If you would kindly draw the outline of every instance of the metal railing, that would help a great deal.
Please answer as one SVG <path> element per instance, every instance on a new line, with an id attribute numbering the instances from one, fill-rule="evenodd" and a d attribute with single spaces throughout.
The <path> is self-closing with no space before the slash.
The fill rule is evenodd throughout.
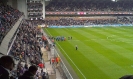
<path id="1" fill-rule="evenodd" d="M 53 47 L 54 51 L 54 55 L 55 57 L 59 57 L 60 59 L 60 63 L 59 64 L 63 72 L 63 74 L 61 71 L 61 75 L 65 78 L 64 79 L 68 78 L 66 79 L 73 79 L 73 78 L 65 64 L 62 59 L 58 53 L 60 52 L 58 51 L 57 50 L 55 47 Z"/>

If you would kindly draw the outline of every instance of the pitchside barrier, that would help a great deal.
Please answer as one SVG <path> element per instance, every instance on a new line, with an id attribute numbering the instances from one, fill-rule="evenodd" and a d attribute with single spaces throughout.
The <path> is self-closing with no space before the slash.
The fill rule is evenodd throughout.
<path id="1" fill-rule="evenodd" d="M 52 46 L 50 51 L 51 51 L 52 54 L 54 58 L 58 57 L 59 58 L 59 62 L 58 63 L 54 63 L 56 64 L 56 68 L 58 69 L 60 73 L 63 78 L 64 79 L 73 79 L 73 78 L 66 66 L 58 53 L 61 51 L 57 50 L 57 48 L 56 48 L 53 46 Z"/>
<path id="2" fill-rule="evenodd" d="M 77 25 L 65 26 L 48 26 L 46 27 L 53 28 L 71 28 L 84 27 L 105 27 L 109 26 L 114 27 L 127 26 L 133 26 L 133 24 L 107 24 L 101 25 L 103 24 L 95 25 L 90 25 L 86 24 L 84 25 Z"/>

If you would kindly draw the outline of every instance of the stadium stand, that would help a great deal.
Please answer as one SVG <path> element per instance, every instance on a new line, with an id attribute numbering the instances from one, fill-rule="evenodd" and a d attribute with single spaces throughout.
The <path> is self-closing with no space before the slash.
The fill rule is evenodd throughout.
<path id="1" fill-rule="evenodd" d="M 23 73 L 27 70 L 30 65 L 37 65 L 39 69 L 38 69 L 37 73 L 39 74 L 36 74 L 36 77 L 42 77 L 44 74 L 43 75 L 44 71 L 43 69 L 44 67 L 43 63 L 44 64 L 42 60 L 42 56 L 41 49 L 40 45 L 36 36 L 36 34 L 41 34 L 39 30 L 37 29 L 35 28 L 37 27 L 31 27 L 33 26 L 29 24 L 31 23 L 27 21 L 23 21 L 22 25 L 19 28 L 19 32 L 18 32 L 15 40 L 13 45 L 12 46 L 10 51 L 9 54 L 10 55 L 14 58 L 16 64 L 17 64 L 15 69 L 14 70 L 12 75 L 14 75 L 14 77 L 18 77 L 22 75 L 23 75 Z M 46 71 L 45 74 L 46 75 L 47 75 Z M 43 65 L 40 67 L 38 66 Z"/>
<path id="2" fill-rule="evenodd" d="M 56 17 L 56 19 L 54 18 L 55 19 L 50 18 L 52 19 L 49 18 L 45 20 L 45 24 L 50 25 L 63 26 L 79 25 L 86 25 L 86 24 L 90 25 L 94 25 L 97 24 L 95 25 L 102 24 L 117 24 L 117 18 L 84 18 L 74 17 L 76 18 L 70 17 L 72 18 L 68 17 L 59 17 L 61 18 Z"/>
<path id="3" fill-rule="evenodd" d="M 132 24 L 132 16 L 127 17 L 125 16 L 107 16 L 109 17 L 101 16 L 99 17 L 98 15 L 97 17 L 95 16 L 93 17 L 55 17 L 54 19 L 51 17 L 47 17 L 45 20 L 45 24 L 51 26 L 65 26 L 80 25 L 100 25 L 98 24 L 105 25 L 119 24 L 123 25 L 124 24 Z"/>
<path id="4" fill-rule="evenodd" d="M 71 1 L 67 0 L 65 1 L 55 0 L 46 6 L 46 15 L 50 15 L 55 16 L 55 15 L 59 16 L 63 16 L 59 18 L 57 17 L 51 18 L 51 19 L 46 17 L 45 22 L 47 25 L 51 25 L 54 26 L 54 25 L 58 26 L 62 26 L 79 25 L 90 25 L 107 24 L 111 25 L 112 24 L 132 24 L 132 20 L 129 18 L 132 18 L 132 5 L 133 1 L 131 0 L 125 0 L 127 1 L 122 0 L 118 0 L 115 2 L 114 2 L 110 0 L 102 1 L 103 0 L 98 1 L 94 0 L 84 1 L 86 0 L 80 1 Z M 101 17 L 101 19 L 96 18 L 92 20 L 92 18 L 87 18 L 85 17 L 94 17 L 97 16 Z M 105 20 L 104 17 L 106 16 L 111 16 L 116 18 L 113 18 L 115 19 L 109 18 Z M 84 16 L 86 19 L 82 18 L 78 18 L 80 17 Z M 79 20 L 75 20 L 75 15 L 76 17 Z M 128 19 L 127 17 L 128 15 Z M 124 16 L 126 17 L 123 17 Z M 55 19 L 57 20 L 54 20 Z"/>
<path id="5" fill-rule="evenodd" d="M 15 44 L 11 45 L 11 49 L 9 53 L 7 54 L 12 56 L 14 56 L 12 57 L 16 60 L 15 62 L 16 66 L 12 72 L 12 74 L 15 78 L 21 75 L 27 70 L 30 65 L 29 65 L 30 63 L 35 64 L 38 66 L 40 63 L 41 67 L 45 67 L 44 66 L 41 60 L 42 60 L 41 57 L 42 54 L 41 53 L 40 46 L 38 44 L 36 39 L 35 39 L 36 34 L 40 33 L 40 31 L 34 29 L 37 29 L 35 28 L 36 27 L 32 28 L 31 27 L 30 22 L 26 22 L 24 21 L 21 25 L 20 23 L 20 27 L 19 24 L 21 21 L 20 18 L 20 17 L 24 14 L 16 9 L 14 9 L 10 6 L 2 3 L 0 3 L 0 38 L 1 38 L 0 42 L 2 42 L 5 36 L 7 36 L 7 33 L 10 32 L 12 33 L 9 36 L 11 35 L 11 37 L 8 37 L 10 43 L 8 44 L 10 48 L 10 45 L 13 41 L 14 43 Z M 40 75 L 47 76 L 47 73 L 44 73 L 44 70 L 40 68 L 41 69 L 37 71 L 36 77 L 40 77 Z M 24 63 L 24 59 L 28 59 L 25 57 L 27 56 L 30 55 L 29 60 L 29 62 Z M 6 55 L 7 53 L 8 52 L 4 53 L 2 52 L 1 54 L 0 52 L 0 56 Z M 1 47 L 0 46 L 0 51 L 5 50 L 1 48 L 4 46 L 3 45 L 3 43 Z M 15 38 L 15 34 L 17 34 L 15 41 L 12 40 Z M 24 47 L 25 48 L 27 47 L 30 49 L 25 49 L 24 51 Z M 19 26 L 19 27 L 17 31 L 17 29 L 16 25 L 17 26 Z M 30 36 L 31 37 L 27 38 L 27 33 L 29 37 Z M 31 56 L 36 55 L 34 58 Z M 17 21 L 20 21 L 19 23 L 18 24 Z M 35 30 L 33 33 L 32 30 Z M 27 44 L 22 44 L 22 43 L 26 43 Z M 31 42 L 35 41 L 34 42 L 34 43 Z M 28 50 L 30 52 L 27 52 Z M 32 53 L 32 54 L 29 53 L 33 52 Z M 15 31 L 13 32 L 10 31 Z M 27 53 L 25 54 L 26 51 Z M 15 24 L 17 23 L 17 25 Z M 21 33 L 21 37 L 20 35 Z M 24 39 L 23 37 L 24 35 Z M 9 39 L 11 38 L 11 40 Z M 22 26 L 24 27 L 21 27 Z M 28 40 L 30 41 L 27 41 Z M 27 45 L 28 44 L 30 45 Z M 5 46 L 4 47 L 5 49 Z"/>
<path id="6" fill-rule="evenodd" d="M 97 2 L 98 1 L 92 0 L 88 1 L 77 1 L 79 2 L 73 1 L 74 2 L 70 1 L 65 1 L 67 2 L 63 1 L 57 1 L 59 2 L 55 1 L 51 2 L 47 7 L 46 5 L 46 11 L 108 11 L 106 12 L 115 11 L 132 11 L 132 7 L 133 9 L 132 5 L 133 1 L 127 2 L 129 1 L 122 1 L 120 0 L 116 2 L 112 2 L 111 0 L 107 0 L 103 2 L 102 0 Z"/>
<path id="7" fill-rule="evenodd" d="M 2 3 L 0 3 L 0 45 L 2 41 L 5 36 L 10 30 L 18 20 L 20 17 L 20 15 L 21 17 L 23 13 L 17 10 L 18 9 L 14 9 L 10 6 Z"/>
<path id="8" fill-rule="evenodd" d="M 131 16 L 104 16 L 88 16 L 90 17 L 82 16 L 79 17 L 75 16 L 63 16 L 57 17 L 59 16 L 53 15 L 56 17 L 46 17 L 45 20 L 42 20 L 42 10 L 43 4 L 39 1 L 33 1 L 27 0 L 27 8 L 28 14 L 27 14 L 30 19 L 21 21 L 23 19 L 19 20 L 23 13 L 16 9 L 13 9 L 11 6 L 0 3 L 0 40 L 0 44 L 5 45 L 1 42 L 3 42 L 4 37 L 9 36 L 6 34 L 10 33 L 10 30 L 15 31 L 12 35 L 8 35 L 12 37 L 8 44 L 6 42 L 6 46 L 10 47 L 8 54 L 14 58 L 16 66 L 12 72 L 12 75 L 16 78 L 23 75 L 25 71 L 27 71 L 29 66 L 33 65 L 37 65 L 38 67 L 39 68 L 35 77 L 36 78 L 48 79 L 50 73 L 51 74 L 59 74 L 59 72 L 64 75 L 64 73 L 60 66 L 57 67 L 57 62 L 55 63 L 54 62 L 56 61 L 51 59 L 56 59 L 58 55 L 55 57 L 51 57 L 51 55 L 48 55 L 48 62 L 44 62 L 43 57 L 42 59 L 43 54 L 41 49 L 43 48 L 43 50 L 49 54 L 51 54 L 50 50 L 51 44 L 48 44 L 48 39 L 47 41 L 46 37 L 44 41 L 43 35 L 45 37 L 41 31 L 40 28 L 37 28 L 38 25 L 58 26 L 64 26 L 83 25 L 104 25 L 123 24 L 133 24 L 133 17 Z M 114 2 L 108 0 L 104 3 L 100 1 L 98 3 L 95 1 L 91 1 L 91 0 L 87 2 L 86 1 L 78 2 L 61 2 L 53 1 L 46 6 L 46 11 L 49 12 L 70 12 L 85 11 L 89 12 L 93 14 L 97 13 L 99 14 L 103 14 L 103 12 L 109 13 L 113 13 L 117 12 L 121 13 L 125 12 L 129 12 L 133 11 L 132 7 L 133 1 L 127 2 L 119 1 L 114 3 Z M 17 25 L 16 29 L 11 30 L 17 22 L 18 21 L 22 22 L 21 23 Z M 48 72 L 44 68 L 47 67 L 54 70 L 52 70 Z M 5 54 L 1 53 L 0 54 L 0 56 Z M 0 52 L 1 52 L 2 47 L 0 48 Z M 6 47 L 4 46 L 3 46 L 4 49 Z M 54 39 L 50 39 L 51 41 Z M 52 64 L 50 63 L 54 63 L 54 64 L 50 65 Z"/>

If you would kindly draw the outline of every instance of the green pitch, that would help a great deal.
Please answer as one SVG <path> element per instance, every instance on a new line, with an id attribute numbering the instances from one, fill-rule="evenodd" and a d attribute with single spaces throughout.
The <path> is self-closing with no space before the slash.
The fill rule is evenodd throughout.
<path id="1" fill-rule="evenodd" d="M 72 36 L 74 38 L 72 40 L 68 40 L 61 42 L 62 41 L 56 42 L 56 44 L 64 56 L 70 64 L 75 71 L 77 75 L 78 75 L 80 79 L 118 79 L 122 76 L 128 74 L 133 74 L 133 27 L 93 27 L 91 28 L 46 28 L 45 31 L 48 34 L 54 36 L 64 36 L 67 38 L 69 37 L 67 36 Z M 78 50 L 76 52 L 75 48 L 75 44 L 76 45 L 78 46 Z"/>

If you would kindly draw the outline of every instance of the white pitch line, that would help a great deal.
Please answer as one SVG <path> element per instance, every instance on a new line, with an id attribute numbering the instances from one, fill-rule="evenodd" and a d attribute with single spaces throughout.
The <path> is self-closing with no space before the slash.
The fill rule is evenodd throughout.
<path id="1" fill-rule="evenodd" d="M 72 60 L 64 50 L 57 42 L 58 45 L 63 51 L 69 59 L 78 70 L 84 78 L 85 79 L 87 79 L 81 71 L 75 64 Z M 46 29 L 48 33 L 52 36 L 50 32 Z"/>

